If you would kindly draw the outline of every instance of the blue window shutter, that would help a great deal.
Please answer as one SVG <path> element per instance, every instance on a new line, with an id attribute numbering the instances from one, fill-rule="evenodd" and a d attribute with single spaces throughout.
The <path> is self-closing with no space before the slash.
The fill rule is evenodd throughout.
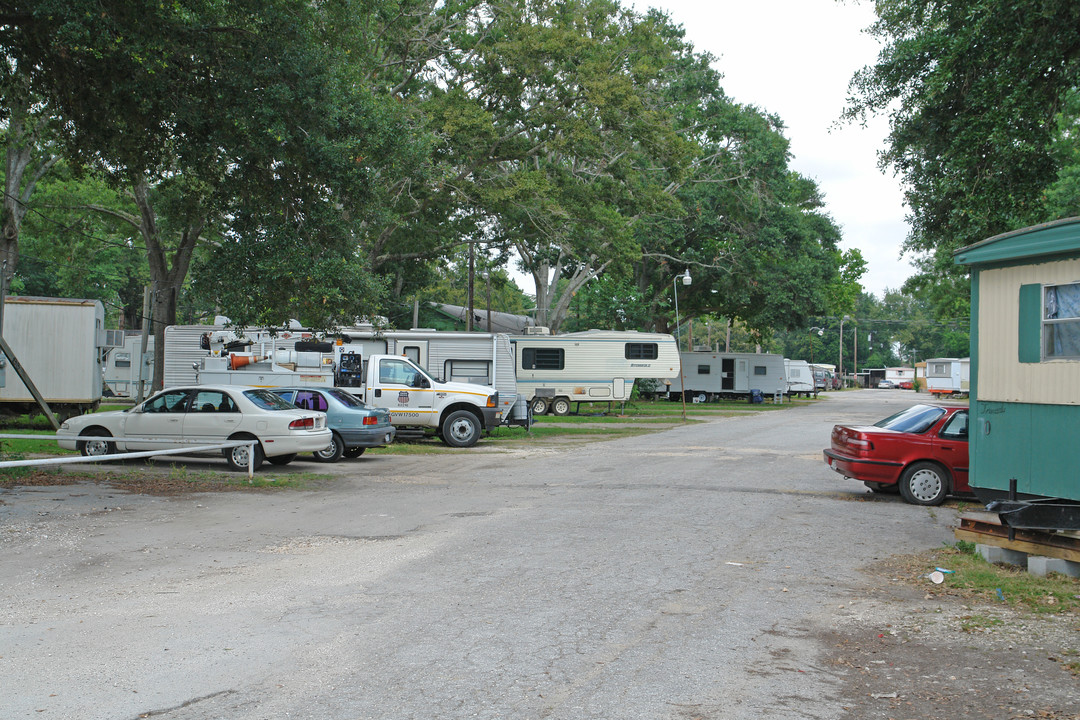
<path id="1" fill-rule="evenodd" d="M 1018 360 L 1022 363 L 1041 363 L 1042 288 L 1041 284 L 1027 284 L 1021 286 L 1019 292 L 1018 352 Z"/>

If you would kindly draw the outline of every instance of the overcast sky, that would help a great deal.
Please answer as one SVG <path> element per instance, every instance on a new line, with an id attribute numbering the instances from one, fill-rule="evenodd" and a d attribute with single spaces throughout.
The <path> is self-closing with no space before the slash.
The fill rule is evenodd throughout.
<path id="1" fill-rule="evenodd" d="M 880 44 L 862 31 L 875 20 L 872 2 L 829 0 L 635 0 L 638 11 L 650 6 L 666 9 L 674 21 L 684 26 L 688 39 L 698 51 L 707 51 L 718 58 L 714 66 L 725 76 L 722 82 L 726 94 L 737 102 L 756 106 L 782 117 L 791 146 L 793 169 L 817 181 L 825 196 L 827 211 L 843 230 L 843 248 L 859 247 L 869 267 L 861 282 L 865 290 L 880 297 L 885 289 L 898 289 L 913 271 L 907 259 L 899 259 L 900 247 L 908 231 L 899 183 L 891 174 L 878 171 L 876 152 L 883 148 L 888 126 L 883 117 L 874 119 L 865 130 L 856 125 L 834 126 L 845 104 L 848 84 L 856 70 L 876 60 Z"/>

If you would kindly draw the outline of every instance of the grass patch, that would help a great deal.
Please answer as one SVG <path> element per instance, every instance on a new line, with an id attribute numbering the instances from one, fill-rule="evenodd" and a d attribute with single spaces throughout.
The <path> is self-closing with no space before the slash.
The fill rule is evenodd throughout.
<path id="1" fill-rule="evenodd" d="M 895 577 L 926 584 L 935 592 L 973 601 L 995 604 L 1004 604 L 1014 609 L 1037 614 L 1072 614 L 1080 612 L 1080 580 L 1056 573 L 1051 573 L 1045 577 L 1034 576 L 1023 569 L 1008 565 L 997 565 L 989 563 L 976 552 L 975 543 L 960 541 L 954 544 L 916 555 L 896 559 L 885 564 Z M 928 584 L 927 575 L 939 567 L 954 571 L 946 574 L 944 582 L 939 585 Z M 972 616 L 972 628 L 978 625 L 978 618 Z"/>
<path id="2" fill-rule="evenodd" d="M 38 436 L 42 439 L 0 439 L 0 460 L 15 460 L 38 454 L 59 456 L 75 454 L 75 451 L 67 450 L 60 448 L 55 439 L 55 434 L 51 428 L 47 430 L 17 428 L 4 432 L 8 434 L 33 435 Z"/>

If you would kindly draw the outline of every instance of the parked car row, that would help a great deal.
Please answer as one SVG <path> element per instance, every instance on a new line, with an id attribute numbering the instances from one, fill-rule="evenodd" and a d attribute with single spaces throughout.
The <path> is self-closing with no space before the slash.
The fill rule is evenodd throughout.
<path id="1" fill-rule="evenodd" d="M 228 441 L 255 440 L 255 445 L 239 445 L 221 451 L 232 469 L 258 468 L 264 460 L 276 465 L 286 465 L 302 453 L 311 453 L 316 461 L 331 462 L 360 456 L 368 447 L 382 447 L 394 441 L 396 433 L 387 410 L 368 406 L 350 394 L 340 389 L 286 388 L 267 389 L 229 385 L 168 388 L 152 396 L 143 402 L 125 410 L 82 415 L 64 421 L 56 435 L 60 447 L 78 451 L 85 456 L 100 456 L 118 452 L 150 451 L 217 444 Z"/>

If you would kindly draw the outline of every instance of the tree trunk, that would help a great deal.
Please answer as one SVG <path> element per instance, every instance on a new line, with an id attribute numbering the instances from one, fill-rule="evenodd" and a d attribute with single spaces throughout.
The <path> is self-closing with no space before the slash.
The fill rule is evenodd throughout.
<path id="1" fill-rule="evenodd" d="M 153 334 L 155 339 L 154 354 L 154 376 L 150 390 L 155 391 L 164 388 L 165 342 L 165 328 L 175 323 L 177 303 L 180 290 L 186 277 L 197 240 L 205 224 L 205 217 L 189 218 L 172 253 L 171 263 L 167 256 L 169 252 L 163 245 L 156 221 L 156 216 L 149 198 L 149 186 L 144 176 L 134 182 L 134 198 L 140 214 L 139 227 L 145 243 L 149 268 L 151 277 Z"/>

